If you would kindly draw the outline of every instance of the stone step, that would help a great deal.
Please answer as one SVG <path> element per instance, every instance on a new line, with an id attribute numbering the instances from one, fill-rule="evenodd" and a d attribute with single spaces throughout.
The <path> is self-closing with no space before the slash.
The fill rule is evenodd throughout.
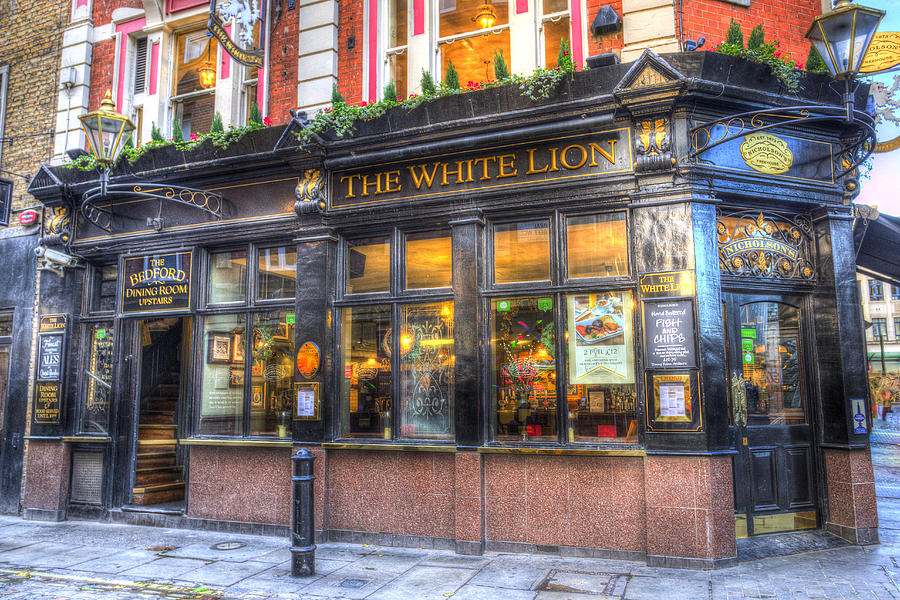
<path id="1" fill-rule="evenodd" d="M 184 466 L 164 466 L 162 467 L 138 468 L 135 473 L 135 486 L 139 488 L 158 484 L 182 482 L 183 478 Z"/>

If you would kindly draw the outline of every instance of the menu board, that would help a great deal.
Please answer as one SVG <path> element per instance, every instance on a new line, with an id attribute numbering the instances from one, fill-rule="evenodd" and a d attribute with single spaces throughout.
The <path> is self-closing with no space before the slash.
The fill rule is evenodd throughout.
<path id="1" fill-rule="evenodd" d="M 55 333 L 53 334 L 41 334 L 39 342 L 38 365 L 38 375 L 37 379 L 40 381 L 57 381 L 61 379 L 63 343 L 64 333 Z"/>
<path id="2" fill-rule="evenodd" d="M 58 381 L 51 382 L 37 382 L 35 388 L 35 393 L 33 415 L 33 419 L 34 423 L 47 424 L 59 424 L 60 422 L 62 384 Z"/>
<path id="3" fill-rule="evenodd" d="M 693 304 L 691 300 L 678 300 L 676 301 L 644 301 L 644 326 L 646 349 L 647 367 L 652 369 L 683 368 L 697 367 L 694 328 Z"/>

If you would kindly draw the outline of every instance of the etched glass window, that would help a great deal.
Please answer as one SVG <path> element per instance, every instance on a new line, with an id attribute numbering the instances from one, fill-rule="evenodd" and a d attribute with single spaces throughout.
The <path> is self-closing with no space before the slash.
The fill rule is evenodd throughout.
<path id="1" fill-rule="evenodd" d="M 114 361 L 113 357 L 114 339 L 113 322 L 95 323 L 86 329 L 86 333 L 89 337 L 86 363 L 82 375 L 84 389 L 83 398 L 83 407 L 79 429 L 81 433 L 108 435 L 110 407 L 113 396 L 113 383 Z"/>
<path id="2" fill-rule="evenodd" d="M 342 412 L 342 432 L 343 436 L 391 439 L 391 307 L 386 305 L 360 307 L 346 307 L 342 309 L 342 381 L 341 390 Z"/>
<path id="3" fill-rule="evenodd" d="M 209 258 L 208 295 L 210 303 L 241 302 L 246 301 L 247 293 L 247 253 L 245 249 L 210 253 Z"/>

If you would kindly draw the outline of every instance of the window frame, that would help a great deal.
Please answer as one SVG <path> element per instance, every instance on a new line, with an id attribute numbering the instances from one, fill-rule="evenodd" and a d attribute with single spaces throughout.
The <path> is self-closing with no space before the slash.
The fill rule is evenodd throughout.
<path id="1" fill-rule="evenodd" d="M 887 317 L 872 317 L 872 337 L 874 341 L 878 341 L 882 340 L 887 341 L 888 337 L 887 326 Z"/>
<path id="2" fill-rule="evenodd" d="M 544 14 L 544 0 L 540 0 L 536 5 L 534 9 L 536 13 L 536 32 L 538 67 L 547 68 L 546 59 L 545 25 L 549 22 L 556 22 L 562 19 L 568 19 L 569 24 L 568 31 L 568 36 L 570 49 L 572 44 L 572 22 L 571 17 L 572 11 L 571 0 L 567 2 L 568 6 L 567 10 Z"/>
<path id="3" fill-rule="evenodd" d="M 15 336 L 15 307 L 0 309 L 0 315 L 10 315 L 11 331 L 9 336 L 0 335 L 0 348 L 7 348 L 7 374 L 13 362 L 12 346 L 12 342 Z M 0 434 L 3 433 L 6 420 L 6 413 L 8 412 L 9 384 L 9 380 L 7 379 L 3 394 L 0 398 Z"/>
<path id="4" fill-rule="evenodd" d="M 643 424 L 646 407 L 646 396 L 642 379 L 642 356 L 639 350 L 641 340 L 639 299 L 635 277 L 632 241 L 629 234 L 632 221 L 630 210 L 623 206 L 597 209 L 556 210 L 521 214 L 517 220 L 504 217 L 487 220 L 485 226 L 486 288 L 480 292 L 484 312 L 481 350 L 484 357 L 482 393 L 483 397 L 484 437 L 486 446 L 523 447 L 635 448 L 643 444 L 644 431 Z M 606 442 L 568 441 L 569 416 L 565 393 L 568 379 L 569 358 L 566 337 L 567 322 L 566 297 L 571 294 L 630 292 L 634 305 L 632 316 L 632 347 L 635 376 L 635 403 L 634 412 L 638 427 L 637 441 L 628 443 Z M 531 297 L 536 296 L 553 297 L 553 316 L 555 323 L 557 440 L 553 442 L 543 441 L 508 441 L 496 439 L 496 414 L 493 390 L 494 357 L 491 340 L 494 327 L 492 302 L 499 299 Z M 612 213 L 625 213 L 626 254 L 628 261 L 627 274 L 606 277 L 568 278 L 567 233 L 567 221 L 569 217 L 600 215 Z M 494 225 L 543 219 L 550 220 L 550 280 L 496 284 L 494 272 Z"/>
<path id="5" fill-rule="evenodd" d="M 336 394 L 332 407 L 334 440 L 372 444 L 439 445 L 455 445 L 457 432 L 454 417 L 456 410 L 454 398 L 449 407 L 448 416 L 451 431 L 449 439 L 433 438 L 402 438 L 399 405 L 402 391 L 400 333 L 404 306 L 454 301 L 452 282 L 453 261 L 452 232 L 449 227 L 438 223 L 435 227 L 416 229 L 396 227 L 342 235 L 338 247 L 338 298 L 334 304 L 335 313 L 332 325 L 335 353 L 335 365 L 333 383 Z M 390 307 L 392 349 L 391 353 L 391 382 L 390 439 L 366 437 L 355 437 L 351 434 L 343 435 L 343 428 L 346 420 L 343 410 L 343 382 L 345 359 L 342 343 L 344 309 L 359 308 L 377 305 Z M 450 259 L 451 283 L 449 287 L 405 289 L 406 246 L 405 241 L 408 234 L 430 233 L 444 231 L 451 240 L 451 254 Z M 389 290 L 384 292 L 347 293 L 349 246 L 355 240 L 375 238 L 387 235 L 389 243 Z"/>
<path id="6" fill-rule="evenodd" d="M 258 276 L 258 250 L 264 248 L 291 248 L 297 251 L 297 246 L 289 239 L 262 243 L 255 242 L 202 248 L 200 275 L 200 307 L 192 313 L 195 318 L 193 358 L 195 366 L 192 370 L 194 397 L 191 401 L 191 414 L 190 423 L 192 437 L 208 439 L 287 441 L 292 438 L 292 427 L 289 423 L 286 437 L 251 434 L 251 404 L 252 376 L 248 377 L 252 367 L 252 354 L 246 350 L 251 342 L 255 315 L 276 312 L 296 313 L 296 286 L 294 297 L 274 299 L 259 299 L 257 294 Z M 243 369 L 245 374 L 242 389 L 240 434 L 231 435 L 200 433 L 200 420 L 204 389 L 203 383 L 206 348 L 206 324 L 209 317 L 234 315 L 237 322 L 243 324 L 245 349 Z M 245 278 L 247 289 L 246 298 L 241 301 L 213 303 L 209 301 L 210 258 L 214 253 L 242 250 L 247 251 L 247 271 Z M 291 346 L 296 354 L 296 340 L 291 340 Z M 292 413 L 291 424 L 295 420 Z"/>
<path id="7" fill-rule="evenodd" d="M 900 301 L 900 285 L 892 284 L 890 286 L 890 297 L 892 301 Z"/>
<path id="8" fill-rule="evenodd" d="M 8 94 L 8 84 L 10 65 L 2 65 L 0 68 L 0 138 L 5 137 L 5 131 L 6 109 Z M 0 160 L 2 160 L 4 144 L 0 144 Z"/>
<path id="9" fill-rule="evenodd" d="M 884 302 L 884 284 L 880 280 L 874 279 L 868 279 L 868 297 L 870 302 Z"/>
<path id="10" fill-rule="evenodd" d="M 216 73 L 216 84 L 210 88 L 197 90 L 176 95 L 179 64 L 177 54 L 179 37 L 190 33 L 204 31 L 205 21 L 194 21 L 180 26 L 171 33 L 168 44 L 170 51 L 169 56 L 176 57 L 169 72 L 169 81 L 166 87 L 166 97 L 164 102 L 170 115 L 169 126 L 177 119 L 183 125 L 184 101 L 207 96 L 216 96 L 216 92 L 221 76 L 221 62 L 218 58 L 218 43 L 217 41 L 216 56 L 211 57 Z M 207 43 L 211 43 L 215 38 L 210 37 Z M 152 49 L 152 44 L 147 45 Z M 193 127 L 190 133 L 194 133 Z M 169 133 L 174 135 L 174 131 Z"/>

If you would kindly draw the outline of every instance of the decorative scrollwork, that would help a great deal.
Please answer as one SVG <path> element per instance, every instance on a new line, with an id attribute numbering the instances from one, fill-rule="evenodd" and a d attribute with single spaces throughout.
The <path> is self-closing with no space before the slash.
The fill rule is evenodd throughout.
<path id="1" fill-rule="evenodd" d="M 634 167 L 636 171 L 647 171 L 671 168 L 674 164 L 672 158 L 668 119 L 660 118 L 638 123 L 635 139 L 636 158 Z"/>
<path id="2" fill-rule="evenodd" d="M 45 222 L 43 240 L 45 244 L 56 244 L 63 245 L 67 244 L 70 238 L 70 231 L 71 217 L 68 207 L 57 206 L 52 209 L 52 214 L 49 219 Z"/>
<path id="3" fill-rule="evenodd" d="M 89 189 L 83 194 L 81 209 L 82 216 L 96 227 L 108 232 L 112 231 L 113 217 L 134 218 L 115 213 L 112 209 L 101 204 L 125 198 L 160 199 L 160 216 L 154 220 L 158 225 L 157 230 L 162 230 L 162 201 L 169 201 L 197 208 L 208 213 L 218 220 L 224 218 L 225 202 L 221 194 L 202 190 L 172 185 L 162 185 L 150 183 L 108 184 L 103 180 L 100 186 Z"/>
<path id="4" fill-rule="evenodd" d="M 320 170 L 314 169 L 306 169 L 303 180 L 298 185 L 295 192 L 297 200 L 295 203 L 295 210 L 298 215 L 321 213 L 326 209 L 325 197 L 325 181 Z"/>
<path id="5" fill-rule="evenodd" d="M 724 215 L 719 213 L 716 226 L 719 250 L 720 269 L 731 275 L 746 275 L 758 277 L 787 279 L 812 280 L 814 276 L 814 269 L 809 257 L 809 245 L 812 238 L 812 224 L 808 217 L 801 215 L 790 216 L 772 213 L 767 216 L 757 211 L 742 211 Z"/>

